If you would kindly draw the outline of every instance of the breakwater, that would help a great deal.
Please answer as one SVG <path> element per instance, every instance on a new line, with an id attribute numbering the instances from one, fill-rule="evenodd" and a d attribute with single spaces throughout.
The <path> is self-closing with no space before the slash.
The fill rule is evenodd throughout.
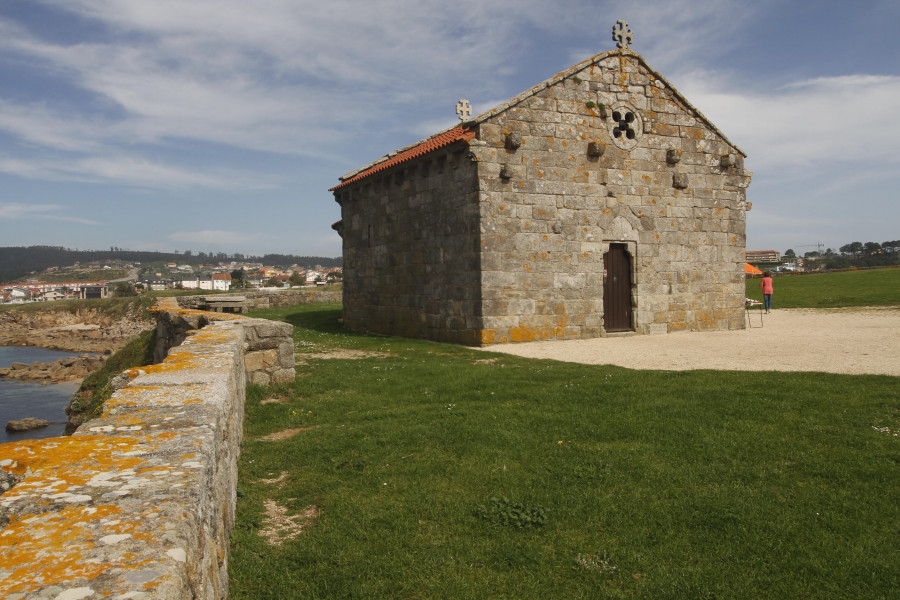
<path id="1" fill-rule="evenodd" d="M 290 324 L 192 310 L 166 297 L 157 309 L 158 352 L 166 356 L 160 363 L 126 371 L 115 380 L 117 389 L 106 403 L 102 417 L 82 424 L 73 436 L 0 444 L 0 490 L 9 489 L 0 495 L 0 597 L 10 600 L 37 598 L 68 600 L 97 597 L 144 599 L 224 598 L 227 593 L 227 567 L 229 535 L 234 516 L 238 455 L 240 446 L 246 381 L 274 383 L 294 378 L 293 347 Z"/>

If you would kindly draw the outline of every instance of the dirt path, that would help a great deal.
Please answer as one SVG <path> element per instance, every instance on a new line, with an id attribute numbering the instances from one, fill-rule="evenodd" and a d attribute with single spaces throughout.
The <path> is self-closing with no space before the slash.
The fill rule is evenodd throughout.
<path id="1" fill-rule="evenodd" d="M 483 350 L 534 358 L 550 359 L 587 364 L 611 364 L 634 369 L 673 370 L 707 369 L 738 370 L 817 371 L 850 374 L 883 374 L 900 376 L 900 307 L 813 310 L 809 309 L 781 309 L 764 316 L 761 328 L 759 314 L 753 313 L 752 328 L 740 331 L 678 333 L 667 335 L 615 337 L 570 341 L 553 341 L 489 346 Z"/>

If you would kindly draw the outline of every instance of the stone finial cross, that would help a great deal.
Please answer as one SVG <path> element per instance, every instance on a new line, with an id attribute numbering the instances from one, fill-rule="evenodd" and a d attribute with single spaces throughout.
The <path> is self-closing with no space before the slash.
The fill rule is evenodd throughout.
<path id="1" fill-rule="evenodd" d="M 458 114 L 461 121 L 466 121 L 471 116 L 472 112 L 472 108 L 468 100 L 464 99 L 460 99 L 456 106 L 456 113 Z"/>
<path id="2" fill-rule="evenodd" d="M 617 24 L 612 27 L 612 39 L 615 41 L 618 48 L 628 49 L 629 45 L 634 42 L 634 35 L 629 27 L 627 22 L 623 20 L 617 20 Z"/>

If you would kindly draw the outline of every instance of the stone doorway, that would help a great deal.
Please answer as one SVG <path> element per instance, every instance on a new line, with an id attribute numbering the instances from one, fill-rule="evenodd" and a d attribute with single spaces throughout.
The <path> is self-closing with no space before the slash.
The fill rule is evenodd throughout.
<path id="1" fill-rule="evenodd" d="M 625 243 L 612 243 L 603 257 L 604 263 L 603 302 L 603 325 L 606 333 L 634 331 L 632 301 L 632 279 L 631 256 Z"/>

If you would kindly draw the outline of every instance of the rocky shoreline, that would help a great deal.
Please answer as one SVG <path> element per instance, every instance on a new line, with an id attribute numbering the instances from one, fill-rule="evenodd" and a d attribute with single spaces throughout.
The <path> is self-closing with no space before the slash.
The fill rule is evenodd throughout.
<path id="1" fill-rule="evenodd" d="M 102 366 L 111 351 L 107 350 L 104 355 L 89 355 L 83 354 L 76 357 L 69 357 L 50 362 L 34 362 L 30 364 L 15 362 L 8 368 L 0 368 L 0 377 L 14 380 L 47 383 L 57 383 L 73 381 L 79 382 Z"/>
<path id="2" fill-rule="evenodd" d="M 73 310 L 57 310 L 41 308 L 37 310 L 0 310 L 0 346 L 32 346 L 82 354 L 49 362 L 34 362 L 30 364 L 15 361 L 7 368 L 0 368 L 0 378 L 46 384 L 69 382 L 79 383 L 102 366 L 110 355 L 124 346 L 130 339 L 155 326 L 155 322 L 146 318 L 136 318 L 133 312 L 111 316 L 92 306 Z M 40 419 L 29 418 L 7 423 L 7 431 L 29 431 L 48 426 L 50 422 Z"/>
<path id="3" fill-rule="evenodd" d="M 114 352 L 123 346 L 127 341 L 141 332 L 156 325 L 153 321 L 142 319 L 135 319 L 133 315 L 114 317 L 107 315 L 96 309 L 88 308 L 72 312 L 48 310 L 30 311 L 9 310 L 0 312 L 0 345 L 11 346 L 36 346 L 56 350 L 75 352 L 93 352 L 97 353 Z"/>

